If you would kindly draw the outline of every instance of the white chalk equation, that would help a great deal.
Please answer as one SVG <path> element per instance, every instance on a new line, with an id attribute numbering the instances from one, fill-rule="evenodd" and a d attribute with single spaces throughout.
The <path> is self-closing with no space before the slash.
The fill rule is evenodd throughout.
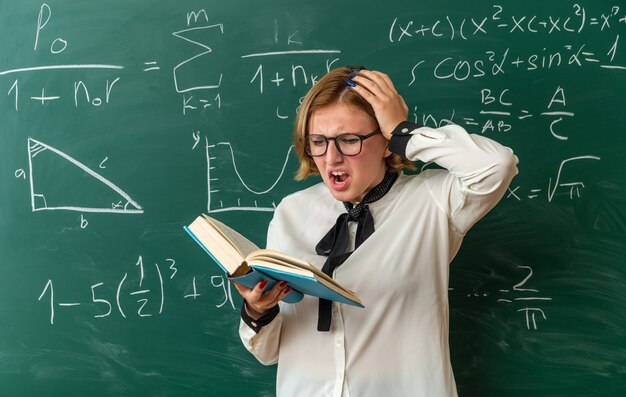
<path id="1" fill-rule="evenodd" d="M 216 138 L 212 132 L 211 141 L 205 137 L 204 154 L 206 163 L 207 213 L 234 211 L 251 211 L 272 212 L 280 195 L 276 193 L 277 187 L 282 181 L 290 159 L 293 146 L 279 156 L 285 160 L 259 177 L 244 177 L 251 164 L 245 160 L 254 156 L 249 147 L 243 148 L 239 147 L 227 137 Z M 247 71 L 243 73 L 248 82 L 248 93 L 259 99 L 270 90 L 289 91 L 296 87 L 309 87 L 315 84 L 320 76 L 332 69 L 341 51 L 334 48 L 309 48 L 298 29 L 285 29 L 278 19 L 273 19 L 266 42 L 271 44 L 263 50 L 246 52 L 236 55 Z M 233 77 L 221 73 L 218 66 L 226 56 L 214 50 L 216 44 L 224 40 L 225 26 L 219 21 L 212 21 L 205 9 L 187 12 L 185 27 L 171 34 L 176 38 L 193 45 L 197 52 L 177 65 L 173 71 L 175 91 L 181 96 L 182 112 L 186 117 L 199 112 L 219 111 L 224 104 L 221 89 L 223 83 L 228 84 Z M 295 109 L 283 109 L 278 103 L 272 111 L 272 117 L 282 120 L 292 117 L 295 113 Z M 201 136 L 200 131 L 193 131 L 194 144 L 192 150 L 200 144 Z M 198 69 L 202 73 L 192 73 Z"/>
<path id="2" fill-rule="evenodd" d="M 585 7 L 577 3 L 564 8 L 564 14 L 550 15 L 531 14 L 521 15 L 509 14 L 503 5 L 493 4 L 491 13 L 480 17 L 469 17 L 447 16 L 425 21 L 402 17 L 397 17 L 391 22 L 388 32 L 388 40 L 392 43 L 398 43 L 402 41 L 432 38 L 446 40 L 470 40 L 475 38 L 479 39 L 492 33 L 496 33 L 536 35 L 579 34 L 588 31 L 603 32 L 615 29 L 617 25 L 626 25 L 626 13 L 624 7 L 617 4 L 601 10 L 588 11 Z"/>
<path id="3" fill-rule="evenodd" d="M 150 51 L 129 65 L 124 58 L 78 60 L 85 62 L 69 62 L 77 40 L 61 21 L 55 7 L 42 3 L 32 9 L 32 41 L 27 42 L 27 50 L 43 57 L 47 63 L 0 70 L 0 89 L 16 113 L 24 108 L 49 107 L 64 100 L 76 108 L 122 109 L 127 86 L 135 83 L 138 69 L 153 84 L 165 84 L 174 98 L 173 108 L 191 119 L 201 113 L 203 124 L 213 116 L 223 117 L 228 113 L 222 110 L 261 108 L 271 122 L 294 118 L 298 104 L 297 99 L 326 72 L 340 65 L 345 50 L 331 38 L 315 37 L 316 27 L 306 19 L 278 13 L 259 21 L 253 38 L 236 25 L 225 25 L 223 16 L 208 8 L 183 9 L 178 16 L 179 22 L 165 32 L 168 56 L 163 59 Z M 447 121 L 461 124 L 474 133 L 525 133 L 524 124 L 540 119 L 546 127 L 540 131 L 560 142 L 574 141 L 579 128 L 574 121 L 584 110 L 571 108 L 570 92 L 577 92 L 576 78 L 586 67 L 604 68 L 603 73 L 613 75 L 621 73 L 623 58 L 621 33 L 626 26 L 626 7 L 571 4 L 519 13 L 497 3 L 467 15 L 409 13 L 405 16 L 391 14 L 375 32 L 383 38 L 382 50 L 406 49 L 405 44 L 430 42 L 451 43 L 455 50 L 445 52 L 421 51 L 401 58 L 405 64 L 400 70 L 408 87 L 419 90 L 423 81 L 445 81 L 445 89 L 463 81 L 484 77 L 485 83 L 473 85 L 475 98 L 480 100 L 459 120 L 454 120 L 455 109 Z M 278 154 L 285 162 L 259 179 L 268 183 L 255 182 L 244 176 L 251 163 L 245 160 L 255 149 L 242 146 L 225 133 L 215 130 L 209 138 L 214 147 L 206 147 L 207 177 L 207 208 L 208 212 L 234 210 L 272 211 L 279 196 L 277 187 L 283 177 L 291 150 Z M 510 186 L 506 198 L 517 200 L 545 197 L 549 202 L 568 193 L 571 200 L 580 197 L 589 181 L 571 175 L 568 170 L 585 159 L 600 160 L 600 155 L 583 153 L 579 156 L 560 159 L 563 163 L 546 181 L 526 186 Z M 102 179 L 102 171 L 91 176 L 119 194 L 111 204 L 83 205 L 78 201 L 66 203 L 44 191 L 33 189 L 31 196 L 33 210 L 53 209 L 142 211 L 141 207 L 116 185 Z M 503 87 L 501 82 L 537 72 L 536 77 L 552 76 L 541 87 L 541 94 L 520 93 L 519 83 Z M 421 124 L 431 124 L 432 115 L 422 115 Z M 50 74 L 45 83 L 31 76 Z M 568 73 L 561 78 L 558 68 L 567 68 Z M 76 167 L 81 168 L 82 163 L 68 156 Z M 479 41 L 488 47 L 474 48 Z M 416 108 L 412 117 L 419 122 Z M 51 60 L 64 60 L 55 65 Z M 35 178 L 35 187 L 42 180 Z"/>
<path id="4" fill-rule="evenodd" d="M 468 41 L 474 38 L 483 39 L 489 36 L 500 35 L 504 32 L 515 38 L 525 35 L 549 37 L 550 41 L 540 40 L 541 46 L 535 50 L 523 52 L 511 47 L 474 52 L 471 56 L 449 56 L 438 59 L 427 58 L 415 60 L 411 70 L 412 82 L 419 77 L 422 70 L 438 79 L 445 80 L 450 79 L 461 81 L 488 76 L 500 76 L 510 72 L 531 72 L 561 68 L 581 68 L 585 66 L 617 70 L 626 70 L 626 64 L 620 64 L 616 58 L 620 41 L 620 34 L 616 32 L 617 26 L 626 26 L 626 12 L 618 4 L 593 15 L 579 4 L 575 4 L 561 16 L 517 15 L 508 15 L 502 5 L 493 5 L 493 14 L 476 18 L 465 18 L 445 16 L 432 21 L 422 21 L 398 17 L 393 20 L 388 31 L 388 41 L 395 44 L 410 41 L 439 39 Z M 580 41 L 580 39 L 599 32 L 603 35 L 601 39 L 603 46 L 599 47 Z"/>
<path id="5" fill-rule="evenodd" d="M 505 294 L 506 298 L 499 298 L 498 302 L 506 304 L 517 304 L 518 308 L 514 309 L 519 313 L 523 313 L 527 330 L 538 330 L 538 320 L 547 320 L 546 314 L 541 303 L 552 301 L 552 297 L 546 297 L 541 294 L 540 290 L 526 286 L 527 282 L 533 277 L 533 267 L 520 265 L 516 267 L 525 273 L 525 277 L 510 289 L 502 289 L 498 292 Z"/>
<path id="6" fill-rule="evenodd" d="M 452 109 L 449 118 L 438 119 L 431 114 L 418 114 L 417 106 L 413 107 L 412 118 L 415 123 L 426 125 L 436 128 L 446 124 L 455 123 L 465 125 L 467 130 L 472 133 L 513 133 L 515 127 L 519 130 L 523 129 L 523 121 L 537 117 L 546 120 L 546 129 L 556 140 L 565 141 L 569 139 L 568 132 L 561 124 L 565 119 L 573 120 L 576 113 L 567 107 L 566 89 L 560 85 L 556 85 L 552 94 L 546 97 L 544 101 L 545 105 L 544 109 L 532 109 L 526 106 L 522 107 L 517 107 L 510 97 L 514 94 L 508 88 L 500 89 L 482 88 L 479 93 L 481 108 L 474 117 L 464 117 L 458 120 L 455 119 L 456 109 Z"/>
<path id="7" fill-rule="evenodd" d="M 507 188 L 506 198 L 521 201 L 525 198 L 530 199 L 535 199 L 542 196 L 549 202 L 552 202 L 557 194 L 559 194 L 570 200 L 581 198 L 581 190 L 585 188 L 585 182 L 571 176 L 567 177 L 564 174 L 568 166 L 576 165 L 581 162 L 596 161 L 600 161 L 602 157 L 591 155 L 580 155 L 562 160 L 560 164 L 553 180 L 552 177 L 548 178 L 547 186 L 539 187 L 533 187 L 525 191 L 520 185 L 512 185 Z"/>
<path id="8" fill-rule="evenodd" d="M 99 85 L 85 83 L 83 80 L 75 80 L 66 86 L 62 92 L 54 91 L 48 87 L 37 88 L 35 92 L 32 88 L 26 95 L 20 79 L 15 79 L 6 92 L 12 103 L 15 111 L 18 112 L 24 101 L 29 101 L 44 107 L 50 103 L 68 98 L 74 105 L 74 107 L 78 108 L 83 105 L 89 105 L 95 107 L 99 107 L 110 103 L 112 99 L 112 94 L 114 86 L 120 81 L 120 77 L 115 77 L 104 81 Z M 85 69 L 106 70 L 119 70 L 125 68 L 120 65 L 108 65 L 76 64 L 74 65 L 55 65 L 23 68 L 8 70 L 0 72 L 0 76 L 12 74 L 21 74 L 54 70 L 62 70 L 73 71 Z"/>
<path id="9" fill-rule="evenodd" d="M 592 50 L 585 44 L 576 45 L 569 43 L 564 43 L 557 49 L 548 50 L 546 46 L 532 53 L 517 53 L 510 48 L 489 50 L 475 53 L 470 56 L 450 56 L 440 59 L 420 59 L 414 63 L 411 69 L 411 80 L 423 80 L 424 76 L 420 74 L 424 70 L 427 75 L 431 75 L 438 80 L 448 80 L 463 81 L 492 76 L 503 76 L 508 73 L 515 76 L 517 72 L 532 72 L 569 67 L 581 69 L 590 65 L 604 69 L 626 70 L 626 66 L 611 63 L 615 58 L 618 48 L 620 36 L 616 35 L 611 43 L 605 48 Z"/>
<path id="10" fill-rule="evenodd" d="M 507 132 L 511 131 L 513 122 L 510 118 L 516 118 L 519 120 L 526 120 L 534 117 L 538 113 L 538 116 L 548 119 L 549 125 L 549 130 L 552 136 L 559 140 L 568 140 L 566 133 L 559 130 L 559 124 L 566 118 L 573 118 L 575 113 L 567 109 L 565 89 L 558 85 L 555 89 L 545 108 L 541 112 L 536 112 L 525 109 L 514 110 L 514 104 L 506 97 L 509 93 L 510 89 L 494 90 L 487 88 L 481 89 L 481 104 L 486 107 L 479 111 L 480 117 L 487 119 L 479 120 L 472 118 L 462 118 L 465 124 L 473 128 L 477 125 L 480 129 L 480 133 L 491 132 Z"/>
<path id="11" fill-rule="evenodd" d="M 224 27 L 222 23 L 210 23 L 208 13 L 204 8 L 199 10 L 187 12 L 186 17 L 186 23 L 183 29 L 172 32 L 172 36 L 178 39 L 177 43 L 181 41 L 192 45 L 193 52 L 190 57 L 185 58 L 172 68 L 172 77 L 176 93 L 181 95 L 182 115 L 192 114 L 196 111 L 203 112 L 221 108 L 221 95 L 219 91 L 223 80 L 223 74 L 219 65 L 224 61 L 224 54 L 214 53 L 213 46 L 223 41 Z"/>
<path id="12" fill-rule="evenodd" d="M 211 21 L 208 12 L 204 9 L 187 12 L 185 27 L 172 33 L 176 38 L 194 46 L 196 52 L 173 67 L 173 78 L 175 91 L 181 95 L 182 113 L 186 115 L 220 109 L 222 105 L 221 90 L 223 83 L 230 83 L 225 77 L 220 65 L 227 61 L 228 55 L 214 51 L 215 44 L 223 43 L 225 34 L 224 24 L 218 21 Z M 332 69 L 333 65 L 338 61 L 341 50 L 333 48 L 305 48 L 306 44 L 298 30 L 284 30 L 277 19 L 272 22 L 273 32 L 266 40 L 272 44 L 272 48 L 265 51 L 241 53 L 235 57 L 244 62 L 245 74 L 249 80 L 249 85 L 259 94 L 263 94 L 269 90 L 282 90 L 302 86 L 309 87 L 315 84 L 319 77 Z M 276 106 L 274 117 L 284 120 L 293 114 L 292 110 L 286 110 Z M 307 61 L 300 62 L 296 60 L 303 56 Z M 287 58 L 287 63 L 280 60 Z"/>
<path id="13" fill-rule="evenodd" d="M 465 298 L 476 299 L 488 299 L 493 296 L 498 297 L 496 302 L 512 307 L 515 313 L 521 313 L 521 318 L 527 330 L 536 331 L 540 330 L 540 324 L 548 319 L 544 305 L 554 300 L 552 297 L 546 296 L 537 288 L 530 288 L 529 282 L 534 275 L 533 267 L 524 265 L 519 265 L 515 267 L 520 274 L 519 281 L 510 288 L 500 289 L 497 292 L 474 289 L 470 292 L 465 294 Z M 456 289 L 450 288 L 451 292 Z"/>
<path id="14" fill-rule="evenodd" d="M 274 19 L 273 42 L 277 48 L 270 51 L 262 51 L 241 55 L 241 59 L 248 59 L 257 63 L 253 63 L 254 71 L 250 80 L 250 84 L 258 88 L 258 92 L 262 94 L 270 88 L 278 89 L 282 86 L 285 87 L 312 86 L 316 83 L 320 76 L 330 71 L 334 63 L 338 61 L 341 50 L 333 48 L 306 48 L 306 40 L 301 39 L 298 30 L 284 30 L 278 20 Z M 298 57 L 306 57 L 313 60 L 313 66 L 295 62 Z M 271 61 L 279 60 L 285 58 L 290 59 L 286 64 L 281 62 L 276 63 Z M 276 115 L 280 114 L 279 108 Z"/>
<path id="15" fill-rule="evenodd" d="M 124 191 L 112 182 L 74 158 L 63 152 L 51 146 L 32 138 L 28 138 L 28 159 L 29 163 L 28 178 L 30 185 L 30 198 L 32 211 L 53 211 L 62 210 L 84 212 L 135 214 L 143 213 L 143 208 Z M 88 201 L 101 203 L 103 205 L 85 205 L 80 203 Z M 16 177 L 25 177 L 24 170 L 17 170 Z M 100 164 L 103 169 L 107 158 Z M 49 170 L 56 170 L 59 172 L 51 174 Z"/>
<path id="16" fill-rule="evenodd" d="M 228 303 L 232 310 L 236 310 L 230 283 L 226 279 L 225 275 L 215 275 L 210 277 L 210 281 L 197 282 L 198 276 L 186 277 L 189 282 L 184 291 L 169 292 L 174 286 L 168 285 L 174 278 L 179 277 L 179 267 L 175 259 L 169 258 L 150 264 L 140 255 L 134 264 L 132 271 L 127 271 L 114 282 L 107 283 L 99 281 L 81 288 L 75 284 L 69 285 L 61 282 L 62 288 L 51 279 L 47 279 L 36 300 L 47 305 L 49 324 L 54 325 L 59 312 L 89 306 L 93 311 L 92 318 L 103 318 L 115 316 L 125 319 L 130 317 L 143 318 L 162 315 L 166 312 L 168 307 L 167 302 L 173 295 L 184 300 L 195 300 L 206 294 L 211 295 L 216 307 L 221 308 Z M 207 294 L 206 290 L 217 294 Z M 79 314 L 84 314 L 86 310 L 81 310 Z"/>
<path id="17" fill-rule="evenodd" d="M 566 88 L 557 83 L 550 94 L 546 96 L 543 102 L 544 107 L 540 109 L 516 106 L 512 98 L 515 94 L 511 89 L 505 88 L 500 89 L 482 88 L 476 96 L 480 99 L 481 108 L 475 117 L 455 118 L 456 110 L 452 109 L 449 117 L 437 117 L 430 113 L 418 113 L 417 105 L 410 116 L 415 123 L 426 125 L 436 128 L 449 124 L 462 124 L 470 133 L 491 134 L 501 134 L 527 133 L 528 128 L 524 128 L 524 123 L 536 119 L 545 120 L 545 133 L 550 135 L 557 142 L 565 144 L 570 140 L 570 135 L 575 132 L 576 123 L 568 124 L 564 120 L 575 120 L 576 112 L 568 106 L 567 100 L 568 96 Z M 557 197 L 563 197 L 572 200 L 580 198 L 586 181 L 573 176 L 571 169 L 580 170 L 587 160 L 600 161 L 601 157 L 596 155 L 586 154 L 563 159 L 555 170 L 553 176 L 548 177 L 546 184 L 539 184 L 525 189 L 520 185 L 515 185 L 515 181 L 508 189 L 505 198 L 514 200 L 533 199 L 544 197 L 550 203 Z M 531 106 L 536 106 L 539 102 L 534 100 Z"/>
<path id="18" fill-rule="evenodd" d="M 80 79 L 75 80 L 60 92 L 50 87 L 43 86 L 35 88 L 29 87 L 23 87 L 23 81 L 29 81 L 28 77 L 16 78 L 10 85 L 7 91 L 15 111 L 19 111 L 20 107 L 24 100 L 44 106 L 68 97 L 73 101 L 75 107 L 86 104 L 98 107 L 111 102 L 113 88 L 120 78 L 116 76 L 108 79 L 100 87 Z M 57 55 L 66 51 L 70 45 L 70 40 L 60 37 L 49 39 L 46 35 L 46 27 L 51 20 L 53 15 L 51 6 L 43 2 L 39 10 L 35 29 L 34 52 L 48 52 L 53 55 Z M 73 64 L 55 64 L 39 66 L 29 66 L 4 70 L 0 70 L 0 77 L 14 75 L 21 76 L 44 72 L 57 71 L 75 72 L 85 70 L 91 70 L 103 72 L 124 70 L 124 65 L 114 64 L 88 63 L 75 63 Z"/>

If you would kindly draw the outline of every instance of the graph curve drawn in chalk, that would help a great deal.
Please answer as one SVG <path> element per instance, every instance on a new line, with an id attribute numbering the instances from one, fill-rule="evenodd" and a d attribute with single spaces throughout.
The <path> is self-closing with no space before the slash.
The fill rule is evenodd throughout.
<path id="1" fill-rule="evenodd" d="M 252 193 L 256 195 L 262 195 L 267 193 L 271 191 L 278 183 L 281 179 L 285 171 L 291 152 L 295 148 L 292 144 L 288 150 L 280 172 L 277 178 L 272 182 L 271 186 L 264 190 L 256 190 L 249 186 L 244 180 L 239 171 L 232 146 L 231 142 L 220 142 L 216 145 L 225 145 L 228 147 L 232 161 L 233 168 L 237 177 L 245 189 Z"/>

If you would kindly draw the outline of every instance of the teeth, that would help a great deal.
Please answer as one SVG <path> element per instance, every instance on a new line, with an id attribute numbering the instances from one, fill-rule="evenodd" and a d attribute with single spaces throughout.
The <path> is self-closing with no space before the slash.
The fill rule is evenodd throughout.
<path id="1" fill-rule="evenodd" d="M 341 171 L 332 171 L 331 174 L 335 184 L 340 185 L 342 185 L 346 183 L 346 181 L 341 179 L 344 179 L 343 176 L 347 175 L 345 172 Z"/>

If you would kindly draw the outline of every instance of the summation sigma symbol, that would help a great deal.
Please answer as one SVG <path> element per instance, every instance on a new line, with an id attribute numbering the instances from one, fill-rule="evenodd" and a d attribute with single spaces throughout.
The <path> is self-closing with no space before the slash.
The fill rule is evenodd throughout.
<path id="1" fill-rule="evenodd" d="M 209 144 L 207 138 L 204 153 L 207 166 L 206 178 L 207 184 L 207 213 L 230 211 L 254 211 L 273 212 L 276 206 L 275 200 L 279 198 L 279 184 L 287 168 L 293 146 L 282 152 L 277 156 L 285 160 L 271 171 L 269 179 L 265 183 L 265 174 L 261 187 L 255 186 L 251 178 L 244 176 L 245 158 L 251 154 L 238 151 L 236 142 L 232 142 L 227 138 L 214 136 L 220 132 L 212 132 L 212 142 L 219 142 L 215 144 Z M 183 115 L 192 115 L 194 110 L 220 109 L 223 102 L 220 92 L 223 74 L 214 68 L 224 61 L 215 54 L 213 49 L 224 37 L 224 28 L 223 24 L 210 21 L 205 9 L 187 12 L 185 28 L 172 33 L 173 36 L 193 45 L 196 52 L 173 68 L 174 85 L 177 93 L 182 95 Z M 258 94 L 263 95 L 269 87 L 286 90 L 299 84 L 313 85 L 318 78 L 319 73 L 307 69 L 295 58 L 313 59 L 342 53 L 336 49 L 302 48 L 306 40 L 300 38 L 298 30 L 289 30 L 283 41 L 279 39 L 282 35 L 278 20 L 274 20 L 273 43 L 262 51 L 239 55 L 240 60 L 247 60 L 246 65 L 251 65 L 249 79 L 250 86 L 258 87 Z M 277 103 L 273 116 L 282 120 L 289 118 Z M 200 132 L 195 130 L 192 134 L 194 140 L 193 151 L 200 142 Z M 325 65 L 327 73 L 338 58 L 326 59 Z M 286 66 L 279 60 L 287 58 L 290 66 Z M 272 38 L 268 37 L 267 43 L 271 43 Z"/>
<path id="2" fill-rule="evenodd" d="M 218 30 L 223 35 L 224 31 L 223 24 L 212 24 L 214 25 L 196 26 L 185 29 L 172 33 L 173 36 L 199 47 L 202 49 L 199 53 L 173 67 L 173 77 L 176 90 L 177 93 L 183 93 L 200 90 L 215 89 L 220 87 L 222 80 L 222 73 L 219 73 L 219 77 L 213 79 L 217 81 L 192 83 L 182 84 L 179 72 L 182 68 L 183 72 L 189 64 L 195 62 L 213 52 L 210 46 L 196 39 L 192 38 L 197 32 L 208 31 L 214 32 Z M 188 26 L 193 17 L 197 23 L 200 15 L 204 15 L 206 21 L 209 21 L 205 11 L 203 9 L 198 13 L 192 13 L 188 14 Z M 184 74 L 189 76 L 189 73 Z"/>

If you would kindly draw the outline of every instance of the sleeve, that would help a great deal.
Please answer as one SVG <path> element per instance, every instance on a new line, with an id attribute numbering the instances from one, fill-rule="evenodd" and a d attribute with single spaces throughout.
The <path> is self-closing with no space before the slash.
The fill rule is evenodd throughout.
<path id="1" fill-rule="evenodd" d="M 267 313 L 258 319 L 255 319 L 250 316 L 246 310 L 247 306 L 247 302 L 244 300 L 241 310 L 240 315 L 243 322 L 251 328 L 257 333 L 261 330 L 262 327 L 269 325 L 280 312 L 279 306 L 277 305 L 273 306 Z"/>
<path id="2" fill-rule="evenodd" d="M 278 363 L 278 358 L 280 331 L 282 323 L 282 317 L 279 313 L 269 324 L 260 328 L 258 332 L 247 324 L 243 319 L 240 321 L 239 334 L 245 348 L 256 357 L 259 362 L 265 365 L 270 365 Z"/>
<path id="3" fill-rule="evenodd" d="M 393 132 L 389 148 L 393 152 L 414 161 L 419 160 L 427 163 L 433 162 L 449 171 L 444 177 L 428 183 L 433 196 L 446 211 L 451 224 L 457 233 L 463 235 L 480 219 L 497 204 L 504 194 L 512 179 L 517 173 L 518 159 L 511 149 L 483 136 L 467 133 L 463 127 L 451 124 L 435 129 L 406 121 L 399 124 Z"/>
<path id="4" fill-rule="evenodd" d="M 242 307 L 241 317 L 239 329 L 239 334 L 245 348 L 253 354 L 259 362 L 265 365 L 270 365 L 278 363 L 278 356 L 280 341 L 280 337 L 282 322 L 282 315 L 278 305 L 265 316 L 256 321 L 249 317 L 245 311 L 245 307 Z M 278 249 L 277 238 L 275 231 L 274 223 L 276 218 L 276 214 L 268 229 L 267 248 L 272 249 Z"/>

